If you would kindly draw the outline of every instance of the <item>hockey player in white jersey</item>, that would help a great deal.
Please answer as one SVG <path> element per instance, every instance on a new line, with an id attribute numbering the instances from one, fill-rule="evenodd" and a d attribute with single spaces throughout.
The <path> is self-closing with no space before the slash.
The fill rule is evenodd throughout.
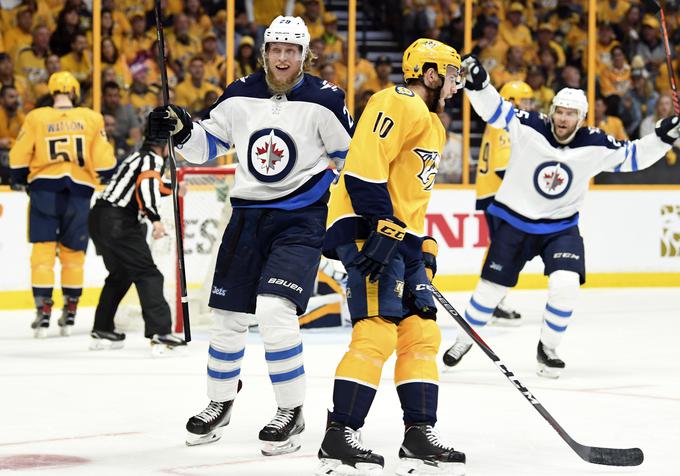
<path id="1" fill-rule="evenodd" d="M 148 118 L 151 136 L 166 137 L 172 133 L 178 151 L 190 162 L 203 163 L 224 153 L 234 144 L 239 160 L 231 196 L 233 213 L 224 234 L 218 255 L 209 305 L 215 309 L 216 327 L 211 337 L 207 373 L 208 407 L 187 421 L 188 445 L 207 443 L 219 439 L 221 428 L 227 425 L 238 389 L 240 372 L 250 317 L 255 315 L 265 348 L 265 356 L 278 408 L 274 417 L 259 433 L 264 456 L 293 452 L 300 448 L 299 435 L 304 429 L 302 409 L 305 393 L 305 375 L 298 315 L 304 313 L 315 282 L 325 230 L 329 186 L 337 175 L 327 167 L 332 159 L 340 166 L 347 153 L 354 125 L 346 108 L 342 89 L 304 72 L 312 58 L 308 29 L 301 18 L 278 16 L 265 32 L 262 50 L 263 70 L 231 83 L 201 121 L 193 123 L 187 112 L 174 105 L 155 109 Z"/>
<path id="2" fill-rule="evenodd" d="M 492 239 L 481 274 L 481 278 L 465 312 L 466 321 L 477 329 L 488 323 L 495 308 L 510 288 L 516 285 L 519 273 L 527 261 L 538 255 L 544 262 L 544 274 L 548 276 L 548 298 L 543 314 L 541 334 L 537 349 L 538 375 L 556 379 L 566 364 L 555 353 L 571 320 L 579 288 L 586 278 L 583 241 L 578 228 L 579 215 L 591 178 L 601 172 L 633 172 L 649 167 L 666 154 L 680 134 L 678 116 L 662 119 L 657 123 L 655 132 L 633 141 L 618 141 L 596 128 L 582 127 L 589 107 L 583 90 L 564 88 L 553 99 L 549 115 L 515 109 L 510 102 L 503 100 L 489 81 L 487 73 L 475 57 L 468 57 L 462 62 L 466 72 L 466 91 L 475 110 L 490 126 L 508 129 L 512 146 L 510 160 L 501 186 L 487 212 L 503 221 Z M 472 340 L 463 333 L 443 357 L 447 366 L 456 366 L 472 346 Z"/>

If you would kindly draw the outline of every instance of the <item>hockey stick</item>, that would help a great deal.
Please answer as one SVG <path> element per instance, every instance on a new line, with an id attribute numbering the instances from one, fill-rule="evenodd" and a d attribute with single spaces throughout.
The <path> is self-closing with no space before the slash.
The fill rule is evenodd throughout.
<path id="1" fill-rule="evenodd" d="M 575 441 L 557 422 L 536 398 L 518 379 L 466 321 L 436 288 L 432 285 L 432 293 L 444 308 L 458 324 L 475 342 L 520 392 L 555 430 L 566 443 L 585 461 L 595 464 L 614 466 L 636 466 L 642 464 L 644 457 L 642 450 L 638 448 L 621 449 L 586 446 Z"/>
<path id="2" fill-rule="evenodd" d="M 179 277 L 181 297 L 183 326 L 185 339 L 187 343 L 191 341 L 191 335 L 185 270 L 183 236 L 183 226 L 179 210 L 177 174 L 177 166 L 172 135 L 168 139 L 168 146 L 169 150 L 173 205 L 175 228 L 175 234 L 177 245 L 178 273 Z M 169 103 L 169 92 L 166 65 L 163 28 L 161 20 L 161 4 L 160 0 L 155 0 L 155 5 L 154 9 L 158 46 L 158 61 L 161 77 L 161 82 L 163 98 L 163 102 L 166 107 Z"/>
<path id="3" fill-rule="evenodd" d="M 672 58 L 664 11 L 659 2 L 655 0 L 643 0 L 643 4 L 653 13 L 659 15 L 661 32 L 662 34 L 666 58 L 666 63 L 669 73 L 669 79 L 671 90 L 675 115 L 680 115 L 680 101 L 678 95 L 672 63 Z"/>

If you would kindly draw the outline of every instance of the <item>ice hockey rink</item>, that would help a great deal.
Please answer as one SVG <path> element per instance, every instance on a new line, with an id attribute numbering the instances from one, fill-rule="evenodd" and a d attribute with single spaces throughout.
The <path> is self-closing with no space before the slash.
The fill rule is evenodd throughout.
<path id="1" fill-rule="evenodd" d="M 43 475 L 171 475 L 194 476 L 223 475 L 313 475 L 332 389 L 334 369 L 349 340 L 349 328 L 303 332 L 308 391 L 305 412 L 307 427 L 300 452 L 276 457 L 260 456 L 257 433 L 274 413 L 274 402 L 258 333 L 250 334 L 242 374 L 244 387 L 236 401 L 231 423 L 218 443 L 190 448 L 184 445 L 184 425 L 188 417 L 205 408 L 205 373 L 208 330 L 196 329 L 186 357 L 152 358 L 140 331 L 131 333 L 123 350 L 91 352 L 88 348 L 93 309 L 82 309 L 72 337 L 60 338 L 54 322 L 48 339 L 34 340 L 30 331 L 31 311 L 1 311 L 3 329 L 0 339 L 0 474 Z M 559 351 L 568 366 L 560 380 L 547 380 L 535 376 L 535 355 L 545 291 L 514 291 L 508 301 L 526 317 L 520 328 L 489 327 L 483 335 L 489 344 L 575 440 L 583 444 L 610 447 L 641 447 L 646 459 L 640 467 L 626 468 L 595 466 L 582 461 L 478 348 L 472 351 L 455 371 L 441 373 L 438 426 L 446 440 L 467 454 L 467 474 L 483 476 L 536 475 L 679 475 L 678 456 L 680 429 L 680 291 L 676 288 L 630 289 L 583 289 L 572 325 Z M 362 433 L 365 444 L 386 457 L 385 474 L 394 474 L 403 428 L 398 400 L 393 385 L 393 358 L 385 366 L 381 386 Z M 442 351 L 451 344 L 457 331 L 454 321 L 440 309 L 439 318 L 444 337 Z M 462 311 L 470 294 L 452 292 L 446 296 Z"/>

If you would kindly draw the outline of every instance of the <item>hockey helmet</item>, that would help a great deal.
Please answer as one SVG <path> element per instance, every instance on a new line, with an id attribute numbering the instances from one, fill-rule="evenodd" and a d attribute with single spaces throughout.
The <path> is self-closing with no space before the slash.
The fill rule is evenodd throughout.
<path id="1" fill-rule="evenodd" d="M 298 45 L 302 47 L 302 59 L 306 58 L 310 42 L 310 35 L 305 23 L 300 17 L 284 16 L 278 16 L 272 22 L 269 27 L 265 30 L 263 45 L 265 49 L 268 43 L 275 42 L 289 43 Z"/>
<path id="2" fill-rule="evenodd" d="M 499 92 L 502 97 L 507 100 L 512 102 L 516 107 L 520 107 L 521 100 L 528 100 L 533 99 L 533 89 L 528 84 L 523 81 L 510 81 L 503 86 Z"/>
<path id="3" fill-rule="evenodd" d="M 432 63 L 436 65 L 438 74 L 445 77 L 448 65 L 454 66 L 459 72 L 461 67 L 461 57 L 456 49 L 436 40 L 425 38 L 421 38 L 414 41 L 404 52 L 402 64 L 402 68 L 404 80 L 419 78 L 423 76 L 423 68 L 426 63 Z"/>
<path id="4" fill-rule="evenodd" d="M 80 85 L 77 79 L 68 71 L 60 71 L 52 74 L 48 81 L 48 89 L 51 95 L 54 95 L 60 93 L 70 95 L 68 94 L 74 93 L 77 101 L 80 97 Z"/>
<path id="5" fill-rule="evenodd" d="M 554 114 L 556 107 L 560 107 L 577 110 L 581 121 L 585 118 L 588 111 L 588 100 L 583 90 L 572 88 L 563 88 L 553 98 L 550 108 L 550 117 Z"/>

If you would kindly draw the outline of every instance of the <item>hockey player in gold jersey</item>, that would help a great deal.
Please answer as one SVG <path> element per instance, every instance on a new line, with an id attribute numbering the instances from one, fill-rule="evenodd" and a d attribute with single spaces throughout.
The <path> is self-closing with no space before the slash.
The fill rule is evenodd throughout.
<path id="1" fill-rule="evenodd" d="M 438 376 L 436 357 L 441 339 L 430 282 L 436 267 L 436 241 L 424 236 L 425 216 L 446 136 L 444 128 L 437 114 L 458 89 L 461 58 L 455 49 L 435 40 L 419 38 L 405 50 L 402 65 L 406 85 L 385 89 L 371 97 L 358 123 L 340 180 L 331 191 L 324 255 L 343 261 L 348 273 L 347 297 L 353 324 L 352 340 L 336 371 L 333 395 L 333 407 L 319 454 L 321 465 L 317 474 L 374 474 L 382 469 L 385 459 L 362 446 L 359 435 L 378 387 L 384 363 L 396 349 L 397 358 L 394 378 L 403 411 L 405 434 L 399 453 L 401 460 L 398 474 L 421 474 L 426 467 L 430 474 L 457 474 L 465 462 L 465 455 L 442 443 L 435 429 L 438 394 Z"/>
<path id="2" fill-rule="evenodd" d="M 476 209 L 484 211 L 490 238 L 492 238 L 498 220 L 486 212 L 501 184 L 510 156 L 511 145 L 508 131 L 487 125 L 484 131 L 481 144 L 476 179 Z M 535 107 L 533 96 L 533 89 L 526 83 L 522 81 L 510 81 L 503 86 L 499 92 L 502 97 L 512 102 L 516 108 L 529 111 L 534 111 Z M 506 306 L 503 300 L 493 312 L 492 323 L 500 325 L 515 326 L 520 324 L 521 314 Z M 444 358 L 446 364 L 446 353 Z"/>
<path id="3" fill-rule="evenodd" d="M 54 101 L 53 107 L 36 108 L 27 115 L 14 145 L 10 151 L 10 164 L 13 183 L 26 185 L 30 195 L 29 216 L 29 241 L 33 244 L 31 258 L 31 279 L 37 314 L 32 326 L 36 337 L 46 337 L 51 312 L 55 257 L 59 256 L 61 267 L 61 284 L 64 297 L 64 310 L 58 322 L 62 336 L 70 334 L 83 284 L 83 268 L 88 239 L 87 221 L 91 196 L 100 177 L 112 173 L 116 164 L 113 150 L 106 137 L 102 115 L 90 109 L 73 105 L 79 100 L 80 88 L 78 81 L 68 72 L 56 72 L 49 78 L 48 87 Z"/>

